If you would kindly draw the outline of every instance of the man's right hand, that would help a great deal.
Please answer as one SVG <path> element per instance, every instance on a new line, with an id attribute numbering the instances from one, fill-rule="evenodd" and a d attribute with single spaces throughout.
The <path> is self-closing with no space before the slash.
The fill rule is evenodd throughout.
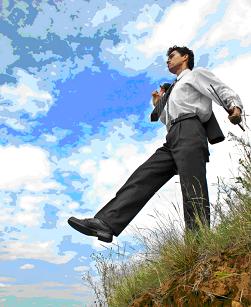
<path id="1" fill-rule="evenodd" d="M 158 91 L 154 91 L 153 93 L 152 91 L 152 100 L 154 107 L 157 105 L 161 97 Z"/>
<path id="2" fill-rule="evenodd" d="M 241 121 L 241 109 L 238 107 L 233 107 L 229 109 L 229 114 L 228 119 L 229 119 L 231 123 L 235 125 L 240 123 Z"/>

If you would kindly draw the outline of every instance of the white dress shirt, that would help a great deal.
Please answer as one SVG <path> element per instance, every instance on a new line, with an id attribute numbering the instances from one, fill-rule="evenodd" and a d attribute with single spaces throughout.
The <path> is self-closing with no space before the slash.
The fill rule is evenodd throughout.
<path id="1" fill-rule="evenodd" d="M 159 119 L 167 126 L 167 105 L 169 105 L 169 114 L 171 119 L 174 119 L 184 114 L 193 113 L 197 114 L 202 122 L 208 121 L 212 112 L 212 103 L 213 97 L 208 90 L 211 83 L 221 99 L 227 104 L 228 108 L 235 106 L 238 106 L 242 110 L 243 106 L 239 96 L 231 89 L 221 81 L 210 71 L 204 68 L 196 68 L 192 70 L 188 69 L 181 72 L 173 89 L 170 94 L 169 99 Z"/>

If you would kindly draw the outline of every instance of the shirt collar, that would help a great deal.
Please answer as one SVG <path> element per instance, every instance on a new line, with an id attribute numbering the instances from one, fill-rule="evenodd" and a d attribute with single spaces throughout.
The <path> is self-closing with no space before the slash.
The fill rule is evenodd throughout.
<path id="1" fill-rule="evenodd" d="M 190 69 L 186 69 L 182 71 L 177 78 L 177 81 L 181 79 L 183 76 L 191 71 Z"/>

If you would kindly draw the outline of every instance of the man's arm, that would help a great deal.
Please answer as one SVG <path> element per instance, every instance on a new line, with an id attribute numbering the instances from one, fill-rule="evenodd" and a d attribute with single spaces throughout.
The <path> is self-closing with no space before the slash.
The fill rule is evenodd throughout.
<path id="1" fill-rule="evenodd" d="M 193 86 L 200 92 L 204 95 L 215 101 L 214 97 L 211 94 L 208 89 L 212 83 L 219 96 L 226 104 L 229 110 L 230 115 L 228 117 L 232 124 L 237 124 L 241 122 L 241 115 L 243 107 L 242 103 L 239 96 L 230 88 L 226 85 L 211 72 L 209 70 L 202 68 L 198 68 L 194 70 L 194 74 L 195 78 Z"/>

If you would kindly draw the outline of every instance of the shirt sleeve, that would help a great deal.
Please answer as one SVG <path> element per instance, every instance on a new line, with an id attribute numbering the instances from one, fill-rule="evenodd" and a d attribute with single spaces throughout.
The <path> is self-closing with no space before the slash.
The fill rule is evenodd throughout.
<path id="1" fill-rule="evenodd" d="M 226 104 L 228 108 L 234 107 L 235 106 L 239 107 L 242 112 L 243 108 L 243 105 L 239 96 L 230 88 L 226 85 L 211 72 L 209 70 L 202 68 L 198 68 L 194 69 L 194 81 L 192 85 L 195 88 L 201 93 L 206 96 L 215 101 L 219 104 L 212 95 L 209 91 L 208 88 L 210 88 L 210 84 L 212 84 L 219 96 Z"/>

